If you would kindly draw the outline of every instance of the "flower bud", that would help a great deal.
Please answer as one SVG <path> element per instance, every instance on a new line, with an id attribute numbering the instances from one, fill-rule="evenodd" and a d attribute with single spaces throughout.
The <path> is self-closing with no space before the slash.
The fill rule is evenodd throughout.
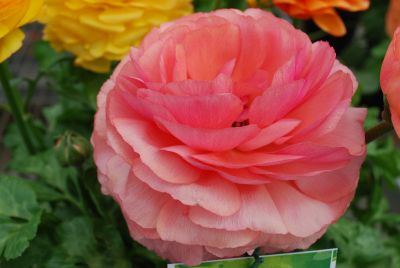
<path id="1" fill-rule="evenodd" d="M 82 136 L 78 134 L 73 132 L 67 131 L 63 135 L 59 136 L 56 142 L 55 147 L 56 154 L 59 161 L 64 165 L 75 165 L 81 163 L 90 156 L 91 152 L 91 148 L 90 144 L 88 140 Z"/>

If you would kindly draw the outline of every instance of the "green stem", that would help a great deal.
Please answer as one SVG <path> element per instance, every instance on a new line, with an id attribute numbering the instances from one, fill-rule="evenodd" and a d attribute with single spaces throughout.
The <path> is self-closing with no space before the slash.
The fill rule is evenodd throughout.
<path id="1" fill-rule="evenodd" d="M 262 264 L 264 260 L 261 257 L 260 259 L 259 253 L 260 255 L 260 250 L 258 247 L 253 254 L 253 256 L 255 260 L 253 264 L 252 264 L 250 268 L 259 268 L 261 264 Z"/>
<path id="2" fill-rule="evenodd" d="M 29 134 L 29 129 L 26 122 L 23 117 L 22 107 L 19 102 L 15 88 L 11 86 L 10 81 L 9 74 L 9 70 L 6 62 L 2 62 L 4 63 L 0 63 L 0 78 L 3 89 L 11 110 L 11 112 L 17 124 L 20 133 L 27 149 L 31 154 L 35 153 L 35 149 L 33 143 Z"/>
<path id="3" fill-rule="evenodd" d="M 373 141 L 390 132 L 394 129 L 393 128 L 392 124 L 387 122 L 388 121 L 382 121 L 375 126 L 366 131 L 365 139 L 367 144 Z"/>

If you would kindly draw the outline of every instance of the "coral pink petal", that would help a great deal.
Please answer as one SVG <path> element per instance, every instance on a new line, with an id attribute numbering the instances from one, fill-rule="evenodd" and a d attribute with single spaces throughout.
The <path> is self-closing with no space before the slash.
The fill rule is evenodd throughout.
<path id="1" fill-rule="evenodd" d="M 358 82 L 355 76 L 349 68 L 341 63 L 339 60 L 335 60 L 334 64 L 332 68 L 330 76 L 331 76 L 337 72 L 341 71 L 342 72 L 350 76 L 353 83 L 353 92 L 354 94 L 358 87 Z"/>
<path id="2" fill-rule="evenodd" d="M 232 231 L 205 228 L 193 223 L 188 217 L 188 208 L 175 201 L 170 201 L 164 206 L 158 219 L 157 230 L 160 235 L 161 239 L 168 241 L 173 241 L 187 245 L 196 245 L 200 244 L 206 246 L 221 248 L 230 247 L 240 247 L 252 242 L 257 236 L 257 232 L 247 230 L 231 232 Z"/>
<path id="3" fill-rule="evenodd" d="M 251 124 L 256 124 L 261 127 L 265 127 L 271 124 L 285 116 L 289 112 L 296 107 L 296 105 L 301 101 L 305 94 L 304 81 L 300 80 L 291 83 L 278 86 L 272 87 L 266 90 L 262 96 L 256 98 L 250 108 L 249 115 L 249 120 Z M 288 118 L 293 118 L 289 116 Z"/>
<path id="4" fill-rule="evenodd" d="M 138 96 L 150 102 L 162 106 L 167 109 L 176 120 L 178 122 L 182 124 L 198 128 L 223 128 L 230 127 L 242 111 L 242 103 L 240 99 L 234 95 L 230 93 L 202 96 L 174 96 L 161 94 L 150 90 L 138 90 Z"/>
<path id="5" fill-rule="evenodd" d="M 394 90 L 387 94 L 387 98 L 388 100 L 391 113 L 391 117 L 393 124 L 394 127 L 398 136 L 400 137 L 400 122 L 399 118 L 400 112 L 400 85 L 400 78 L 393 78 L 398 80 L 398 86 L 396 90 Z"/>
<path id="6" fill-rule="evenodd" d="M 221 74 L 211 81 L 191 80 L 187 80 L 178 82 L 168 83 L 165 87 L 166 92 L 172 95 L 183 96 L 204 96 L 218 94 L 228 93 L 232 93 L 233 89 L 232 90 L 233 86 L 231 78 L 225 75 Z"/>
<path id="7" fill-rule="evenodd" d="M 296 29 L 288 22 L 260 9 L 249 9 L 244 12 L 237 10 L 219 10 L 209 13 L 194 14 L 162 25 L 148 34 L 138 48 L 133 48 L 130 53 L 117 67 L 98 95 L 98 108 L 91 140 L 94 150 L 94 158 L 103 192 L 112 196 L 121 208 L 133 239 L 165 258 L 191 265 L 218 257 L 235 257 L 261 248 L 262 253 L 290 251 L 309 247 L 344 213 L 354 195 L 366 149 L 363 126 L 365 109 L 349 108 L 358 83 L 351 71 L 337 60 L 334 50 L 325 42 L 312 43 L 306 34 Z M 381 74 L 382 86 L 390 105 L 394 125 L 400 134 L 400 99 L 398 95 L 400 67 L 399 29 L 388 51 Z"/>
<path id="8" fill-rule="evenodd" d="M 108 178 L 108 187 L 112 192 L 114 197 L 120 200 L 124 198 L 125 192 L 129 177 L 130 169 L 130 165 L 123 160 L 120 156 L 116 155 L 109 159 L 106 165 L 107 167 L 107 172 L 106 174 Z"/>
<path id="9" fill-rule="evenodd" d="M 121 201 L 121 206 L 126 215 L 133 221 L 139 225 L 144 228 L 156 228 L 157 219 L 164 204 L 168 202 L 171 198 L 166 194 L 155 191 L 148 186 L 144 183 L 136 178 L 132 172 L 130 172 L 129 177 L 129 181 L 126 186 L 125 195 L 122 202 Z"/>
<path id="10" fill-rule="evenodd" d="M 250 151 L 261 148 L 270 144 L 277 140 L 283 136 L 289 134 L 293 130 L 300 124 L 301 120 L 289 119 L 282 119 L 271 125 L 261 130 L 258 135 L 246 142 L 237 147 L 242 151 Z"/>
<path id="11" fill-rule="evenodd" d="M 239 81 L 248 79 L 258 69 L 264 61 L 265 56 L 264 52 L 263 47 L 265 43 L 265 35 L 263 34 L 263 30 L 254 18 L 246 17 L 239 13 L 232 12 L 229 10 L 221 10 L 217 11 L 218 15 L 226 19 L 232 23 L 236 23 L 239 27 L 240 33 L 240 50 L 234 70 L 232 76 L 235 81 Z"/>
<path id="12" fill-rule="evenodd" d="M 126 215 L 124 213 L 126 212 L 122 211 L 125 219 L 128 225 L 129 231 L 131 236 L 135 239 L 140 241 L 144 239 L 159 240 L 160 238 L 155 228 L 144 228 L 139 225 L 133 221 Z"/>
<path id="13" fill-rule="evenodd" d="M 97 135 L 101 136 L 105 139 L 105 134 L 107 130 L 106 119 L 106 111 L 105 107 L 107 102 L 107 97 L 110 91 L 114 89 L 115 83 L 111 80 L 107 80 L 103 86 L 102 87 L 98 95 L 97 96 L 97 103 L 98 111 L 95 116 L 95 120 L 94 124 L 96 129 Z"/>
<path id="14" fill-rule="evenodd" d="M 286 175 L 315 175 L 323 172 L 340 168 L 347 164 L 350 160 L 351 156 L 346 148 L 333 148 L 316 144 L 306 143 L 301 144 L 296 144 L 275 152 L 279 154 L 290 154 L 304 157 L 297 161 L 260 168 L 257 167 L 249 168 L 254 172 L 258 174 L 273 175 L 273 177 L 285 179 L 292 179 Z"/>
<path id="15" fill-rule="evenodd" d="M 191 207 L 189 214 L 189 218 L 195 223 L 204 227 L 210 228 L 223 229 L 231 231 L 235 231 L 248 229 L 273 234 L 283 234 L 287 232 L 285 225 L 270 195 L 265 186 L 241 186 L 240 191 L 242 202 L 240 210 L 232 216 L 227 217 L 223 217 L 216 215 L 198 207 Z"/>
<path id="16" fill-rule="evenodd" d="M 323 226 L 330 224 L 338 217 L 330 206 L 320 201 L 311 198 L 301 193 L 289 183 L 273 183 L 266 186 L 273 200 L 279 211 L 288 231 L 295 236 L 306 237 L 318 232 Z"/>
<path id="17" fill-rule="evenodd" d="M 364 159 L 362 156 L 351 161 L 349 165 L 337 170 L 320 174 L 316 176 L 298 178 L 295 183 L 299 190 L 308 196 L 320 200 L 324 202 L 332 202 L 344 197 L 354 192 L 356 188 L 358 182 L 359 174 L 359 170 L 362 163 Z"/>
<path id="18" fill-rule="evenodd" d="M 164 180 L 174 183 L 190 183 L 199 179 L 201 171 L 194 169 L 182 159 L 174 154 L 163 151 L 160 151 L 160 147 L 168 147 L 168 138 L 160 131 L 155 129 L 155 127 L 143 121 L 126 119 L 114 119 L 113 122 L 118 132 L 125 141 L 139 154 L 142 161 L 155 173 Z"/>
<path id="19" fill-rule="evenodd" d="M 357 108 L 349 108 L 347 112 L 343 115 L 341 119 L 333 130 L 327 134 L 320 137 L 312 140 L 312 141 L 322 145 L 330 146 L 334 146 L 340 142 L 341 142 L 343 146 L 347 148 L 350 154 L 355 155 L 363 155 L 366 149 L 365 142 L 365 136 L 363 124 L 367 113 L 367 109 Z"/>
<path id="20" fill-rule="evenodd" d="M 336 55 L 334 49 L 326 42 L 319 41 L 312 45 L 312 56 L 308 66 L 308 68 L 304 68 L 302 75 L 306 82 L 306 87 L 311 89 L 310 93 L 312 93 L 320 87 L 328 77 L 334 65 Z"/>
<path id="21" fill-rule="evenodd" d="M 201 28 L 203 29 L 196 30 L 187 35 L 183 42 L 186 53 L 188 71 L 190 78 L 198 80 L 210 80 L 216 77 L 226 63 L 236 57 L 237 57 L 239 45 L 239 30 L 237 26 L 228 23 L 223 25 Z"/>
<path id="22" fill-rule="evenodd" d="M 207 259 L 207 255 L 204 251 L 203 246 L 197 246 L 185 245 L 174 242 L 166 241 L 161 240 L 156 231 L 156 229 L 146 229 L 142 228 L 131 221 L 125 216 L 127 219 L 128 226 L 130 234 L 134 238 L 149 249 L 154 251 L 158 254 L 166 258 L 172 262 L 184 262 L 189 265 L 196 265 L 203 260 Z"/>
<path id="23" fill-rule="evenodd" d="M 94 160 L 99 167 L 99 170 L 104 174 L 108 173 L 107 172 L 106 165 L 109 160 L 113 157 L 115 153 L 112 149 L 106 142 L 105 140 L 100 137 L 96 132 L 92 136 L 91 141 L 93 145 L 94 149 Z"/>
<path id="24" fill-rule="evenodd" d="M 195 128 L 157 118 L 159 123 L 163 126 L 174 136 L 190 147 L 203 150 L 212 151 L 223 151 L 230 150 L 247 141 L 257 135 L 259 131 L 258 127 L 254 125 L 249 125 L 242 127 L 231 128 L 215 129 Z"/>
<path id="25" fill-rule="evenodd" d="M 224 178 L 234 183 L 243 184 L 265 184 L 271 181 L 265 176 L 258 175 L 251 172 L 247 168 L 237 169 L 230 169 L 223 167 L 216 167 L 202 163 L 198 161 L 191 157 L 191 156 L 200 152 L 199 150 L 195 150 L 184 145 L 182 146 L 173 146 L 164 148 L 162 149 L 166 151 L 175 153 L 184 159 L 193 166 L 202 170 L 213 171 L 219 174 Z"/>
<path id="26" fill-rule="evenodd" d="M 159 41 L 154 43 L 145 51 L 143 53 L 138 60 L 138 64 L 142 69 L 145 73 L 147 78 L 152 81 L 159 82 L 163 81 L 162 80 L 160 69 L 160 59 L 163 47 L 163 42 Z"/>
<path id="27" fill-rule="evenodd" d="M 248 152 L 244 153 L 236 150 L 231 150 L 231 151 L 216 153 L 200 154 L 192 155 L 191 157 L 203 163 L 218 167 L 233 168 L 233 169 L 240 168 L 244 168 L 254 166 L 267 166 L 281 164 L 294 161 L 303 158 L 303 156 L 293 155 L 287 155 L 271 154 L 259 152 Z"/>
<path id="28" fill-rule="evenodd" d="M 197 205 L 218 215 L 225 216 L 231 215 L 240 209 L 240 194 L 236 186 L 217 175 L 205 172 L 201 179 L 196 183 L 181 185 L 175 185 L 167 182 L 159 178 L 147 167 L 139 161 L 136 162 L 133 168 L 134 174 L 142 181 L 157 191 L 168 193 L 174 198 L 187 205 L 192 206 Z"/>
<path id="29" fill-rule="evenodd" d="M 133 118 L 138 119 L 141 117 L 148 120 L 152 120 L 156 117 L 161 117 L 171 121 L 175 121 L 174 116 L 165 108 L 160 105 L 150 102 L 126 92 L 119 92 L 113 96 L 116 98 L 122 99 L 119 104 L 125 103 L 125 107 L 126 106 L 132 109 L 131 116 L 127 118 Z M 110 103 L 116 103 L 115 99 L 114 101 L 110 101 Z M 112 112 L 114 110 L 108 109 Z M 118 104 L 114 105 L 118 107 Z"/>
<path id="30" fill-rule="evenodd" d="M 287 117 L 303 121 L 293 133 L 293 136 L 297 135 L 301 136 L 309 132 L 319 125 L 330 113 L 334 111 L 336 107 L 350 91 L 350 96 L 353 89 L 352 86 L 352 82 L 350 76 L 340 72 L 330 77 L 316 94 L 288 114 Z"/>

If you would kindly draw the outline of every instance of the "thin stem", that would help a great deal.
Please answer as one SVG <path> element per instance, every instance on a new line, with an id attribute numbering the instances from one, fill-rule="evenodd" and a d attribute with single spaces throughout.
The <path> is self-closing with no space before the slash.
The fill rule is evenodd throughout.
<path id="1" fill-rule="evenodd" d="M 13 116 L 17 124 L 20 133 L 27 149 L 31 154 L 35 153 L 35 149 L 33 143 L 29 134 L 29 129 L 27 124 L 23 117 L 22 107 L 19 102 L 15 88 L 11 86 L 10 82 L 8 65 L 4 62 L 0 64 L 0 78 L 2 86 Z"/>
<path id="2" fill-rule="evenodd" d="M 258 247 L 253 254 L 253 256 L 255 260 L 253 264 L 252 264 L 250 268 L 259 268 L 261 264 L 262 264 L 264 260 L 261 257 L 260 259 L 259 253 L 260 255 L 260 250 Z"/>
<path id="3" fill-rule="evenodd" d="M 383 121 L 366 131 L 365 139 L 367 144 L 373 141 L 390 132 L 394 129 L 393 128 L 392 124 L 387 122 L 388 121 Z"/>

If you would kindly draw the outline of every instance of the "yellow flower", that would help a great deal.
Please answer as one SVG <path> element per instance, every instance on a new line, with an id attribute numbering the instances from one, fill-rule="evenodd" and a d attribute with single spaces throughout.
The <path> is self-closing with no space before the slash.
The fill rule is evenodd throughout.
<path id="1" fill-rule="evenodd" d="M 19 28 L 25 24 L 33 21 L 39 12 L 43 4 L 43 0 L 1 0 L 0 3 L 0 63 L 4 61 L 20 48 L 25 35 Z"/>
<path id="2" fill-rule="evenodd" d="M 48 40 L 56 49 L 69 51 L 76 56 L 75 64 L 96 72 L 106 72 L 110 70 L 111 61 L 120 59 L 129 52 L 130 46 L 137 46 L 145 35 L 154 27 L 171 20 L 191 13 L 193 8 L 190 0 L 85 0 L 46 0 L 43 22 L 46 24 L 44 38 Z"/>

